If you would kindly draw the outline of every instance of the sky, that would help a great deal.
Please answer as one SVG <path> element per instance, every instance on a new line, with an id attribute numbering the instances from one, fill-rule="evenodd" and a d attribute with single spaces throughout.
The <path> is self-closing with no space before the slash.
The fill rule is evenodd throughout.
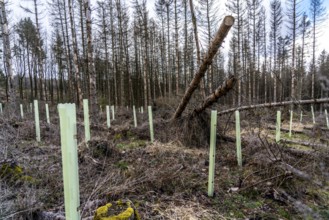
<path id="1" fill-rule="evenodd" d="M 323 5 L 326 9 L 327 13 L 326 19 L 323 23 L 320 33 L 318 37 L 318 47 L 317 56 L 324 48 L 328 53 L 329 51 L 329 0 L 323 0 Z M 32 1 L 26 0 L 9 0 L 9 7 L 12 11 L 9 18 L 10 25 L 19 21 L 19 19 L 29 16 L 31 16 L 21 10 L 19 6 L 21 5 L 26 6 L 32 6 Z M 46 9 L 48 0 L 38 0 L 43 3 L 44 7 L 43 12 L 41 18 L 43 25 L 42 29 L 43 33 L 51 33 L 51 28 L 49 24 L 49 18 L 47 14 L 47 10 Z M 230 14 L 226 9 L 225 4 L 227 0 L 214 0 L 218 1 L 219 7 L 219 14 Z M 150 16 L 155 16 L 154 10 L 154 6 L 155 0 L 147 0 L 147 5 L 149 12 Z M 301 3 L 300 8 L 306 11 L 309 11 L 310 5 L 310 0 L 302 0 L 302 5 Z M 228 42 L 230 41 L 226 40 L 226 42 L 223 46 L 224 53 L 228 51 L 229 47 Z M 269 12 L 270 0 L 264 0 L 264 5 Z M 97 0 L 91 0 L 92 6 L 95 6 Z M 282 0 L 282 5 L 284 9 L 285 6 L 285 0 Z M 127 4 L 132 0 L 126 0 Z M 228 38 L 231 36 L 229 34 Z M 269 15 L 266 16 L 269 18 Z M 285 35 L 285 33 L 282 34 Z"/>

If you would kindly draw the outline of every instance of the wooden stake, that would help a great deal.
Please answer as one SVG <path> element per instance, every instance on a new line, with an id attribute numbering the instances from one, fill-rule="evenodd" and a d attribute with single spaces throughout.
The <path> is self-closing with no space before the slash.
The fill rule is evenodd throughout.
<path id="1" fill-rule="evenodd" d="M 302 123 L 303 116 L 303 112 L 301 110 L 300 119 L 300 123 Z"/>
<path id="2" fill-rule="evenodd" d="M 33 113 L 33 107 L 31 102 L 30 105 L 30 112 Z"/>
<path id="3" fill-rule="evenodd" d="M 38 100 L 34 100 L 34 105 L 35 121 L 36 137 L 37 142 L 40 142 L 41 141 L 40 134 L 40 128 L 39 115 L 38 104 Z"/>
<path id="4" fill-rule="evenodd" d="M 133 106 L 133 111 L 134 123 L 134 127 L 137 127 L 137 123 L 136 110 L 134 104 Z"/>
<path id="5" fill-rule="evenodd" d="M 236 140 L 237 154 L 237 158 L 238 164 L 241 168 L 242 166 L 242 159 L 241 144 L 241 140 L 240 123 L 240 116 L 239 111 L 235 111 L 236 125 Z"/>
<path id="6" fill-rule="evenodd" d="M 106 105 L 106 111 L 107 123 L 107 127 L 110 128 L 111 127 L 110 116 L 110 112 L 109 105 Z"/>
<path id="7" fill-rule="evenodd" d="M 281 111 L 277 111 L 277 116 L 276 131 L 276 142 L 278 143 L 280 140 L 281 124 Z"/>
<path id="8" fill-rule="evenodd" d="M 76 125 L 76 111 L 75 104 L 59 104 L 58 108 L 60 120 L 61 145 L 63 170 L 64 194 L 65 208 L 65 215 L 66 219 L 75 220 L 80 220 L 80 210 L 79 185 L 78 162 L 77 141 L 76 136 L 77 132 Z"/>
<path id="9" fill-rule="evenodd" d="M 3 114 L 2 102 L 1 104 L 0 102 L 0 114 Z"/>
<path id="10" fill-rule="evenodd" d="M 45 104 L 46 110 L 46 115 L 47 123 L 50 124 L 49 111 L 49 109 L 48 104 Z"/>
<path id="11" fill-rule="evenodd" d="M 84 117 L 84 121 L 85 135 L 85 140 L 87 143 L 90 139 L 90 127 L 89 116 L 89 112 L 88 99 L 84 99 L 83 102 Z"/>
<path id="12" fill-rule="evenodd" d="M 211 117 L 210 134 L 210 143 L 209 162 L 209 166 L 208 185 L 208 195 L 209 197 L 213 197 L 214 193 L 214 184 L 215 166 L 215 160 L 216 142 L 216 137 L 217 119 L 217 111 L 213 110 L 211 113 Z"/>
<path id="13" fill-rule="evenodd" d="M 24 105 L 20 104 L 20 109 L 21 117 L 23 120 L 24 117 L 23 106 Z"/>
<path id="14" fill-rule="evenodd" d="M 289 135 L 290 139 L 292 135 L 291 129 L 292 131 L 292 122 L 293 116 L 293 112 L 291 109 L 290 114 L 290 122 L 289 131 Z"/>
<path id="15" fill-rule="evenodd" d="M 153 122 L 152 107 L 150 106 L 148 106 L 149 122 L 150 133 L 150 137 L 152 144 L 154 141 L 154 137 Z"/>

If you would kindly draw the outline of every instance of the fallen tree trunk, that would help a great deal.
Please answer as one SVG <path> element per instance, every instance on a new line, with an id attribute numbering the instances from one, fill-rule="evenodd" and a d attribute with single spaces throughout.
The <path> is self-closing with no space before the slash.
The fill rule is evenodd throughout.
<path id="1" fill-rule="evenodd" d="M 223 42 L 227 34 L 234 23 L 234 17 L 230 16 L 226 16 L 223 21 L 210 46 L 202 62 L 194 76 L 194 77 L 186 91 L 181 101 L 174 114 L 173 119 L 176 119 L 180 117 L 185 109 L 194 91 L 195 91 L 199 84 L 201 80 L 204 76 L 209 66 L 211 65 L 213 57 L 215 56 L 219 48 Z"/>
<path id="2" fill-rule="evenodd" d="M 314 130 L 314 127 L 310 127 L 304 126 L 303 129 L 308 130 Z M 329 131 L 329 129 L 324 127 L 320 127 L 319 129 L 321 129 L 323 131 Z"/>
<path id="3" fill-rule="evenodd" d="M 290 144 L 294 144 L 310 147 L 316 150 L 324 150 L 328 149 L 328 145 L 318 143 L 310 142 L 303 142 L 291 140 L 285 139 L 281 139 L 281 142 L 284 142 Z"/>
<path id="4" fill-rule="evenodd" d="M 287 147 L 285 147 L 281 149 L 284 153 L 288 153 L 293 155 L 297 157 L 302 157 L 302 156 L 318 158 L 323 158 L 323 160 L 329 160 L 329 155 L 324 154 L 321 152 L 313 150 L 303 150 Z"/>
<path id="5" fill-rule="evenodd" d="M 293 133 L 300 134 L 305 134 L 305 132 L 301 130 L 291 130 L 292 134 Z M 267 126 L 267 129 L 271 130 L 275 130 L 278 129 L 274 126 Z M 285 128 L 282 128 L 281 126 L 280 130 L 285 132 L 289 132 L 290 130 Z"/>
<path id="6" fill-rule="evenodd" d="M 276 107 L 289 105 L 293 104 L 294 105 L 316 104 L 323 103 L 329 103 L 329 98 L 324 98 L 320 99 L 303 100 L 293 101 L 289 101 L 273 103 L 267 103 L 255 105 L 244 106 L 230 109 L 219 112 L 218 115 L 221 115 L 231 113 L 237 110 L 241 111 L 253 109 L 258 108 L 263 108 Z"/>
<path id="7" fill-rule="evenodd" d="M 284 162 L 281 162 L 279 166 L 286 171 L 290 172 L 301 179 L 309 181 L 313 181 L 313 177 L 309 174 L 302 171 L 292 166 L 291 165 Z"/>
<path id="8" fill-rule="evenodd" d="M 224 96 L 232 89 L 236 82 L 236 78 L 232 75 L 222 84 L 224 85 L 219 86 L 212 94 L 207 97 L 201 105 L 201 106 L 195 109 L 194 112 L 199 113 L 203 111 L 217 101 L 220 97 Z"/>

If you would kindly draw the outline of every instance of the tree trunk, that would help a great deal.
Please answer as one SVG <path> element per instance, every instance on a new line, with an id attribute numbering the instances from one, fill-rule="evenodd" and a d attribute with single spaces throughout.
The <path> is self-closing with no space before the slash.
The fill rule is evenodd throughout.
<path id="1" fill-rule="evenodd" d="M 1 14 L 0 13 L 1 28 L 2 30 L 3 42 L 4 58 L 7 75 L 8 76 L 7 80 L 8 96 L 9 105 L 8 112 L 10 113 L 15 113 L 16 97 L 15 84 L 13 80 L 13 73 L 12 60 L 11 49 L 10 45 L 9 34 L 7 18 L 4 0 L 0 0 Z"/>
<path id="2" fill-rule="evenodd" d="M 192 20 L 194 34 L 196 47 L 197 59 L 198 68 L 200 67 L 201 63 L 201 58 L 200 49 L 198 33 L 197 25 L 196 21 L 196 17 L 194 11 L 194 9 L 193 0 L 189 0 L 190 6 L 190 8 Z M 206 97 L 205 90 L 204 80 L 201 77 L 201 82 L 200 86 L 201 90 L 201 95 L 204 97 Z"/>
<path id="3" fill-rule="evenodd" d="M 234 86 L 237 80 L 236 79 L 233 75 L 231 75 L 228 80 L 227 80 L 212 93 L 214 94 L 212 94 L 205 99 L 201 106 L 195 109 L 194 112 L 199 113 L 200 113 L 217 101 L 219 98 L 227 94 Z"/>
<path id="4" fill-rule="evenodd" d="M 82 94 L 80 82 L 80 72 L 78 60 L 78 54 L 77 41 L 76 32 L 74 24 L 73 15 L 72 4 L 71 0 L 68 0 L 69 8 L 70 23 L 72 35 L 73 53 L 73 58 L 75 74 L 76 79 L 77 97 L 77 103 L 79 107 L 82 102 Z"/>
<path id="5" fill-rule="evenodd" d="M 239 111 L 243 111 L 258 108 L 267 108 L 274 107 L 285 106 L 294 104 L 295 105 L 314 104 L 325 103 L 329 103 L 329 98 L 324 98 L 320 99 L 302 100 L 297 101 L 295 100 L 291 101 L 277 102 L 271 103 L 267 103 L 255 105 L 244 106 L 230 109 L 219 112 L 218 115 L 221 115 L 231 113 L 237 110 Z"/>
<path id="6" fill-rule="evenodd" d="M 96 83 L 96 76 L 94 63 L 93 54 L 92 38 L 91 15 L 91 11 L 90 0 L 85 0 L 84 5 L 85 12 L 86 18 L 87 39 L 87 47 L 88 53 L 87 58 L 89 79 L 90 89 L 90 96 L 91 112 L 94 117 L 96 117 L 96 115 L 98 108 L 97 92 Z"/>
<path id="7" fill-rule="evenodd" d="M 36 26 L 37 30 L 36 35 L 37 33 L 37 42 L 38 58 L 37 56 L 38 64 L 38 70 L 40 81 L 40 100 L 43 100 L 44 98 L 44 93 L 43 91 L 45 87 L 44 82 L 44 74 L 43 61 L 44 57 L 43 57 L 41 45 L 40 46 L 41 41 L 40 28 L 39 24 L 38 11 L 37 2 L 38 1 L 34 0 L 34 10 Z"/>
<path id="8" fill-rule="evenodd" d="M 175 17 L 175 64 L 176 82 L 176 95 L 178 95 L 179 91 L 179 79 L 180 81 L 179 72 L 179 53 L 178 36 L 178 27 L 177 4 L 177 0 L 174 1 Z"/>

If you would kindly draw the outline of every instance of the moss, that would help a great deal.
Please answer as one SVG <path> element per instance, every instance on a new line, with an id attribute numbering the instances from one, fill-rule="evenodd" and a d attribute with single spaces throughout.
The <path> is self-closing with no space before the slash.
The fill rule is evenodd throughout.
<path id="1" fill-rule="evenodd" d="M 254 209 L 259 208 L 263 205 L 262 201 L 249 201 L 251 202 L 246 202 L 245 207 L 250 209 Z"/>
<path id="2" fill-rule="evenodd" d="M 23 169 L 19 166 L 15 164 L 11 164 L 5 163 L 3 164 L 2 165 L 0 171 L 0 176 L 6 179 L 11 180 L 17 180 L 21 177 L 23 173 Z"/>
<path id="3" fill-rule="evenodd" d="M 118 140 L 122 139 L 122 134 L 118 133 L 114 135 L 114 140 Z"/>
<path id="4" fill-rule="evenodd" d="M 116 165 L 119 169 L 124 170 L 128 170 L 128 168 L 129 164 L 127 162 L 123 161 L 118 161 L 120 162 L 116 163 Z"/>
<path id="5" fill-rule="evenodd" d="M 130 202 L 123 202 L 120 200 L 113 205 L 109 203 L 97 209 L 94 218 L 94 220 L 128 220 L 133 219 L 140 220 L 140 217 L 137 211 L 132 208 Z M 115 214 L 110 214 L 113 212 L 119 212 L 119 214 L 113 213 Z"/>
<path id="6" fill-rule="evenodd" d="M 132 149 L 146 146 L 146 141 L 142 140 L 132 140 L 134 141 L 130 141 L 129 143 L 121 143 L 117 144 L 117 147 L 121 149 Z"/>
<path id="7" fill-rule="evenodd" d="M 323 219 L 329 219 L 329 209 L 325 210 L 321 210 L 319 213 Z"/>
<path id="8" fill-rule="evenodd" d="M 21 180 L 28 183 L 35 184 L 36 184 L 37 181 L 32 177 L 27 175 L 25 175 L 21 177 Z"/>
<path id="9" fill-rule="evenodd" d="M 282 208 L 279 208 L 278 210 L 278 214 L 285 219 L 292 219 L 292 218 L 289 212 L 286 210 Z"/>
<path id="10" fill-rule="evenodd" d="M 18 182 L 22 182 L 34 184 L 36 183 L 36 181 L 33 177 L 26 175 L 24 175 L 23 168 L 20 166 L 16 164 L 3 163 L 1 166 L 0 171 L 0 177 L 7 180 L 7 181 L 11 183 Z"/>
<path id="11" fill-rule="evenodd" d="M 130 138 L 134 138 L 134 134 L 130 131 L 128 129 L 127 133 L 127 137 Z"/>
<path id="12" fill-rule="evenodd" d="M 292 130 L 292 135 L 293 136 L 289 137 L 289 132 L 281 132 L 281 137 L 284 139 L 294 139 L 302 141 L 309 140 L 310 138 L 309 136 L 303 133 L 294 133 Z"/>

